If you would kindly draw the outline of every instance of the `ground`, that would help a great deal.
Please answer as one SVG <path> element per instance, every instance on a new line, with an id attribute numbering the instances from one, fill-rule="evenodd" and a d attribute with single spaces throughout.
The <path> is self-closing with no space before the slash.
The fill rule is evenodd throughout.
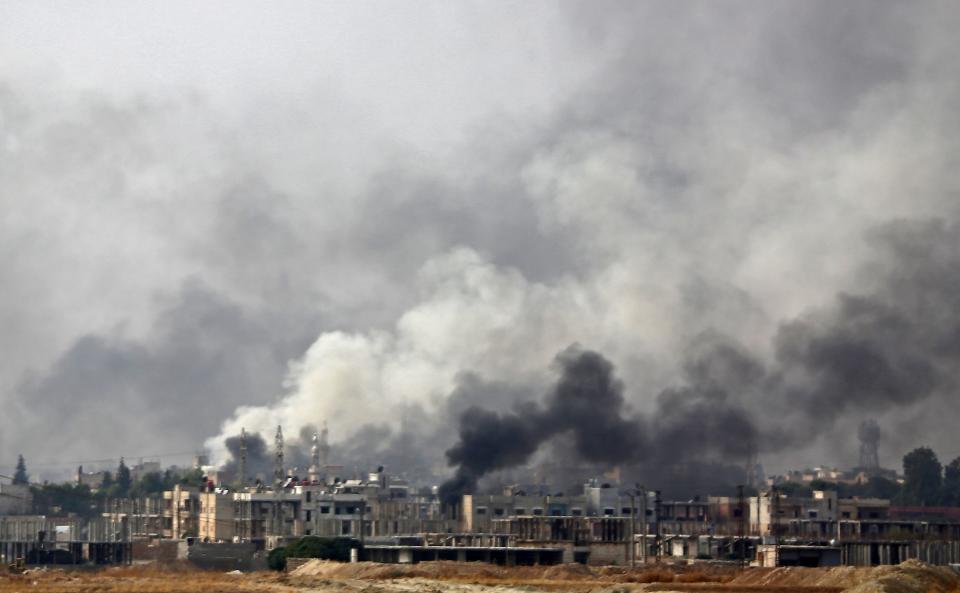
<path id="1" fill-rule="evenodd" d="M 290 573 L 267 572 L 247 574 L 203 571 L 185 566 L 145 567 L 115 567 L 98 570 L 53 570 L 33 569 L 22 575 L 0 574 L 0 593 L 290 593 L 313 592 L 354 593 L 528 593 L 560 591 L 575 593 L 657 593 L 661 592 L 706 593 L 960 593 L 960 578 L 952 570 L 910 561 L 894 567 L 816 569 L 812 568 L 748 569 L 739 571 L 734 568 L 709 565 L 648 567 L 635 569 L 573 565 L 504 568 L 478 563 L 433 562 L 410 566 L 363 563 L 352 564 L 313 561 Z"/>

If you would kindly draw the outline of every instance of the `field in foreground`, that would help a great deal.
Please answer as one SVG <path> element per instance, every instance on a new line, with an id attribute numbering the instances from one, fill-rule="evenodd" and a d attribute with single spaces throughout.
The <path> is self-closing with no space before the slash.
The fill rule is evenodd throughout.
<path id="1" fill-rule="evenodd" d="M 290 593 L 307 591 L 349 593 L 533 593 L 544 591 L 611 593 L 675 591 L 681 593 L 960 593 L 960 578 L 948 568 L 932 567 L 912 560 L 895 567 L 815 569 L 811 568 L 747 569 L 741 572 L 731 568 L 706 566 L 684 567 L 659 566 L 634 569 L 572 565 L 506 568 L 476 563 L 433 562 L 410 566 L 363 563 L 352 564 L 312 561 L 289 574 L 269 573 L 238 574 L 203 571 L 186 567 L 117 567 L 94 571 L 34 570 L 22 575 L 0 575 L 0 593 Z"/>

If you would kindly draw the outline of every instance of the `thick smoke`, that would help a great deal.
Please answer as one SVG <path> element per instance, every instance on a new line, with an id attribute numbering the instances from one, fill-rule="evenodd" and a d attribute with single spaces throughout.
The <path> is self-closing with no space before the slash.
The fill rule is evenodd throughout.
<path id="1" fill-rule="evenodd" d="M 449 503 L 462 493 L 474 491 L 480 478 L 492 471 L 525 464 L 546 440 L 559 434 L 568 433 L 582 457 L 588 461 L 615 464 L 630 458 L 634 451 L 642 449 L 642 432 L 639 422 L 622 417 L 624 402 L 621 383 L 613 376 L 612 365 L 599 354 L 572 347 L 557 356 L 556 363 L 561 371 L 561 378 L 542 406 L 530 405 L 510 413 L 499 414 L 474 407 L 468 409 L 460 416 L 460 442 L 446 452 L 449 462 L 458 466 L 455 477 L 441 487 L 441 497 Z"/>
<path id="2" fill-rule="evenodd" d="M 844 419 L 852 435 L 858 418 L 884 412 L 902 414 L 934 397 L 951 398 L 960 378 L 957 360 L 960 349 L 960 228 L 939 222 L 892 222 L 874 231 L 871 240 L 882 256 L 870 268 L 872 291 L 861 295 L 840 294 L 833 305 L 782 324 L 773 338 L 773 359 L 767 366 L 720 334 L 702 334 L 686 354 L 683 387 L 666 389 L 657 396 L 655 408 L 643 416 L 625 414 L 623 385 L 613 376 L 613 365 L 597 353 L 570 348 L 556 357 L 561 377 L 541 406 L 528 405 L 503 415 L 473 407 L 461 414 L 459 442 L 446 452 L 449 463 L 457 467 L 454 477 L 443 485 L 446 502 L 477 488 L 479 479 L 496 470 L 524 465 L 552 437 L 567 439 L 577 459 L 612 466 L 625 466 L 633 475 L 668 483 L 673 490 L 693 495 L 688 486 L 728 487 L 742 477 L 743 462 L 761 452 L 768 455 L 804 445 L 833 429 L 835 423 Z M 690 480 L 707 468 L 715 480 Z M 945 409 L 943 402 L 930 407 L 933 411 Z"/>
<path id="3" fill-rule="evenodd" d="M 954 444 L 958 240 L 956 236 L 960 86 L 955 75 L 960 9 L 952 3 L 811 2 L 702 3 L 692 12 L 669 2 L 534 3 L 393 10 L 348 4 L 270 11 L 240 2 L 225 23 L 221 10 L 198 8 L 187 21 L 175 9 L 143 16 L 141 6 L 111 5 L 112 19 L 93 19 L 30 2 L 9 6 L 0 27 L 0 203 L 9 214 L 0 221 L 1 323 L 6 357 L 0 372 L 0 399 L 11 420 L 0 445 L 38 461 L 57 461 L 67 449 L 86 459 L 192 450 L 202 434 L 215 461 L 230 458 L 224 441 L 244 428 L 270 441 L 278 423 L 290 437 L 308 424 L 330 426 L 331 461 L 357 472 L 388 459 L 392 469 L 445 478 L 443 452 L 453 444 L 464 402 L 507 416 L 517 400 L 546 414 L 547 362 L 570 343 L 586 344 L 614 364 L 623 383 L 622 421 L 641 420 L 646 475 L 699 490 L 713 463 L 737 466 L 751 438 L 767 468 L 856 461 L 854 428 L 866 411 L 885 428 L 886 466 L 919 440 L 947 452 Z M 550 437 L 526 462 L 538 476 L 576 452 L 576 443 Z M 128 36 L 104 35 L 97 26 L 117 18 L 131 25 Z M 256 61 L 244 52 L 253 34 L 261 41 Z M 701 451 L 716 447 L 728 457 L 704 462 Z M 142 51 L 144 46 L 181 48 L 181 54 Z M 517 467 L 487 477 L 506 481 Z"/>
<path id="4" fill-rule="evenodd" d="M 578 459 L 590 464 L 611 467 L 621 465 L 653 465 L 668 458 L 673 465 L 696 459 L 711 460 L 746 456 L 755 445 L 754 427 L 742 410 L 726 405 L 724 393 L 715 389 L 664 392 L 659 399 L 660 409 L 655 416 L 645 418 L 629 412 L 625 405 L 622 382 L 615 377 L 613 365 L 600 354 L 571 346 L 557 356 L 554 362 L 561 376 L 543 403 L 521 406 L 513 412 L 500 414 L 474 407 L 468 409 L 460 416 L 460 441 L 446 452 L 450 464 L 458 466 L 455 475 L 441 486 L 441 497 L 448 504 L 455 503 L 462 493 L 476 491 L 480 479 L 492 471 L 524 465 L 549 439 L 557 437 L 568 440 Z"/>
<path id="5" fill-rule="evenodd" d="M 259 479 L 268 484 L 272 482 L 273 470 L 273 457 L 272 452 L 268 450 L 267 442 L 259 433 L 246 434 L 246 463 L 244 480 L 249 484 Z M 225 438 L 225 446 L 230 455 L 230 459 L 223 465 L 223 469 L 234 477 L 234 481 L 239 479 L 241 451 L 241 439 L 240 435 Z"/>

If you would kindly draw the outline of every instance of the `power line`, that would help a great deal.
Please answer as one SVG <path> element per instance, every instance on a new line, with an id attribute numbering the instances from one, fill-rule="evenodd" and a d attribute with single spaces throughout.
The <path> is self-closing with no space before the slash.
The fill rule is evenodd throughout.
<path id="1" fill-rule="evenodd" d="M 65 461 L 54 461 L 32 462 L 27 463 L 29 467 L 43 467 L 74 466 L 84 464 L 107 463 L 118 462 L 121 456 L 127 459 L 150 459 L 166 457 L 176 457 L 197 455 L 197 450 L 192 451 L 143 455 L 125 455 L 108 458 Z M 16 465 L 0 464 L 0 468 L 11 468 Z"/>

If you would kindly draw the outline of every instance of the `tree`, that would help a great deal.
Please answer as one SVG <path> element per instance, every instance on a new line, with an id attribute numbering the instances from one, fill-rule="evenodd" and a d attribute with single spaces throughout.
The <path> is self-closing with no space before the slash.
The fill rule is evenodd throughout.
<path id="1" fill-rule="evenodd" d="M 896 482 L 882 476 L 874 476 L 868 482 L 865 489 L 865 495 L 870 497 L 886 499 L 892 499 L 898 496 L 900 492 L 900 485 Z"/>
<path id="2" fill-rule="evenodd" d="M 19 454 L 14 475 L 12 481 L 15 484 L 25 485 L 29 483 L 29 478 L 28 476 L 24 458 L 22 454 Z"/>
<path id="3" fill-rule="evenodd" d="M 34 512 L 44 515 L 63 516 L 73 513 L 89 519 L 98 516 L 102 510 L 101 506 L 92 494 L 88 486 L 68 484 L 46 484 L 32 488 Z"/>
<path id="4" fill-rule="evenodd" d="M 136 498 L 162 494 L 167 488 L 166 482 L 163 474 L 156 472 L 152 472 L 144 475 L 134 483 L 130 490 L 130 497 Z"/>
<path id="5" fill-rule="evenodd" d="M 98 488 L 98 495 L 105 495 L 110 492 L 113 488 L 114 482 L 113 478 L 112 473 L 108 471 L 104 471 L 102 480 Z"/>
<path id="6" fill-rule="evenodd" d="M 124 458 L 121 456 L 119 465 L 117 469 L 116 478 L 116 488 L 118 496 L 126 496 L 129 492 L 132 482 L 131 474 L 129 468 L 125 465 Z"/>
<path id="7" fill-rule="evenodd" d="M 936 504 L 941 493 L 942 479 L 942 467 L 933 450 L 927 447 L 919 447 L 904 456 L 903 463 L 905 482 L 903 489 L 903 499 L 906 504 L 929 505 Z"/>
<path id="8" fill-rule="evenodd" d="M 960 505 L 960 456 L 949 463 L 944 469 L 944 477 L 942 486 L 941 503 L 950 506 L 956 506 Z"/>

